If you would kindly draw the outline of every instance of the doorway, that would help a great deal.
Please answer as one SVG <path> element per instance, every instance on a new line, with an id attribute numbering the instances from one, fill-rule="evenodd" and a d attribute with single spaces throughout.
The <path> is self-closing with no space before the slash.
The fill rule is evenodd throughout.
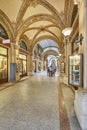
<path id="1" fill-rule="evenodd" d="M 20 57 L 19 61 L 20 71 L 20 77 L 28 76 L 27 75 L 27 64 L 26 55 L 20 54 L 20 56 L 18 57 Z"/>

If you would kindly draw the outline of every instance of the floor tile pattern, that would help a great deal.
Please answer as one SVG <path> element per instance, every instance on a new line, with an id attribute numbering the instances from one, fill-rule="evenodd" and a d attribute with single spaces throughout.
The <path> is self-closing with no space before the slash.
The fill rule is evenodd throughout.
<path id="1" fill-rule="evenodd" d="M 58 78 L 58 93 L 59 97 L 58 95 L 59 104 L 59 108 L 60 122 L 60 130 L 70 130 L 70 126 L 67 114 L 67 112 L 66 108 L 63 94 L 62 90 L 62 86 L 60 81 Z"/>
<path id="2" fill-rule="evenodd" d="M 59 108 L 58 99 L 57 82 L 57 78 L 49 77 L 48 78 L 46 77 L 34 76 L 36 77 L 30 77 L 24 81 L 15 84 L 11 87 L 8 88 L 1 91 L 0 92 L 0 130 L 60 130 L 59 115 Z"/>
<path id="3" fill-rule="evenodd" d="M 72 89 L 63 84 L 61 85 L 59 81 L 58 80 L 58 74 L 57 72 L 56 76 L 51 77 L 47 76 L 47 74 L 46 72 L 41 74 L 39 73 L 29 77 L 25 80 L 15 84 L 11 84 L 10 87 L 8 87 L 4 86 L 7 89 L 2 89 L 4 90 L 0 91 L 0 130 L 81 130 L 80 126 L 75 114 L 74 109 L 74 94 L 72 90 Z M 3 87 L 4 84 L 1 86 Z"/>

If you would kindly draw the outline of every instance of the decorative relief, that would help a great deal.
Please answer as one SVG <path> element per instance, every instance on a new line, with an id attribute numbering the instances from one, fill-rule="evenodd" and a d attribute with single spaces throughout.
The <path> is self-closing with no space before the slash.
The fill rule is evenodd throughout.
<path id="1" fill-rule="evenodd" d="M 37 0 L 29 0 L 30 6 L 34 7 L 35 8 L 37 6 L 38 2 Z"/>

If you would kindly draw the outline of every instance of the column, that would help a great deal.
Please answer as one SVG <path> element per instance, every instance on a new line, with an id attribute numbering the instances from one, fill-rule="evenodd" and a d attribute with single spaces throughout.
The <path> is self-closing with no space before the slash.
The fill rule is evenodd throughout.
<path id="1" fill-rule="evenodd" d="M 43 59 L 42 57 L 41 59 L 41 71 L 43 71 L 44 70 Z"/>
<path id="2" fill-rule="evenodd" d="M 66 40 L 65 38 L 65 46 L 64 44 L 65 52 L 65 60 L 63 60 L 65 63 L 65 70 L 64 79 L 63 79 L 65 84 L 69 85 L 68 84 L 68 77 L 69 79 L 68 71 L 69 67 L 68 58 L 70 54 L 71 56 L 71 40 L 70 42 L 69 38 L 68 36 Z"/>
<path id="3" fill-rule="evenodd" d="M 11 47 L 10 56 L 10 81 L 16 81 L 20 80 L 20 75 L 19 72 L 20 74 L 19 65 L 19 45 L 15 43 L 11 43 Z"/>
<path id="4" fill-rule="evenodd" d="M 19 57 L 19 48 L 20 48 L 18 44 L 15 44 L 15 57 L 16 69 L 16 81 L 19 81 L 20 79 L 20 70 Z"/>
<path id="5" fill-rule="evenodd" d="M 11 63 L 15 63 L 16 62 L 15 51 L 15 43 L 11 43 L 11 47 L 10 56 L 10 61 Z"/>
<path id="6" fill-rule="evenodd" d="M 33 74 L 33 53 L 31 51 L 29 54 L 29 75 L 32 76 Z"/>
<path id="7" fill-rule="evenodd" d="M 38 56 L 36 59 L 36 73 L 38 73 Z"/>

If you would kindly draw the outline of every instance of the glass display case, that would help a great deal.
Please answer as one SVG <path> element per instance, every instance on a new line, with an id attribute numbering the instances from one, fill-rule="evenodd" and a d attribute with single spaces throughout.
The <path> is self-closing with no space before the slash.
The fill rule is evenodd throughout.
<path id="1" fill-rule="evenodd" d="M 69 58 L 69 76 L 68 81 L 70 85 L 77 86 L 81 86 L 82 88 L 82 76 L 83 78 L 82 73 L 82 55 L 80 54 L 78 55 L 70 55 Z"/>

